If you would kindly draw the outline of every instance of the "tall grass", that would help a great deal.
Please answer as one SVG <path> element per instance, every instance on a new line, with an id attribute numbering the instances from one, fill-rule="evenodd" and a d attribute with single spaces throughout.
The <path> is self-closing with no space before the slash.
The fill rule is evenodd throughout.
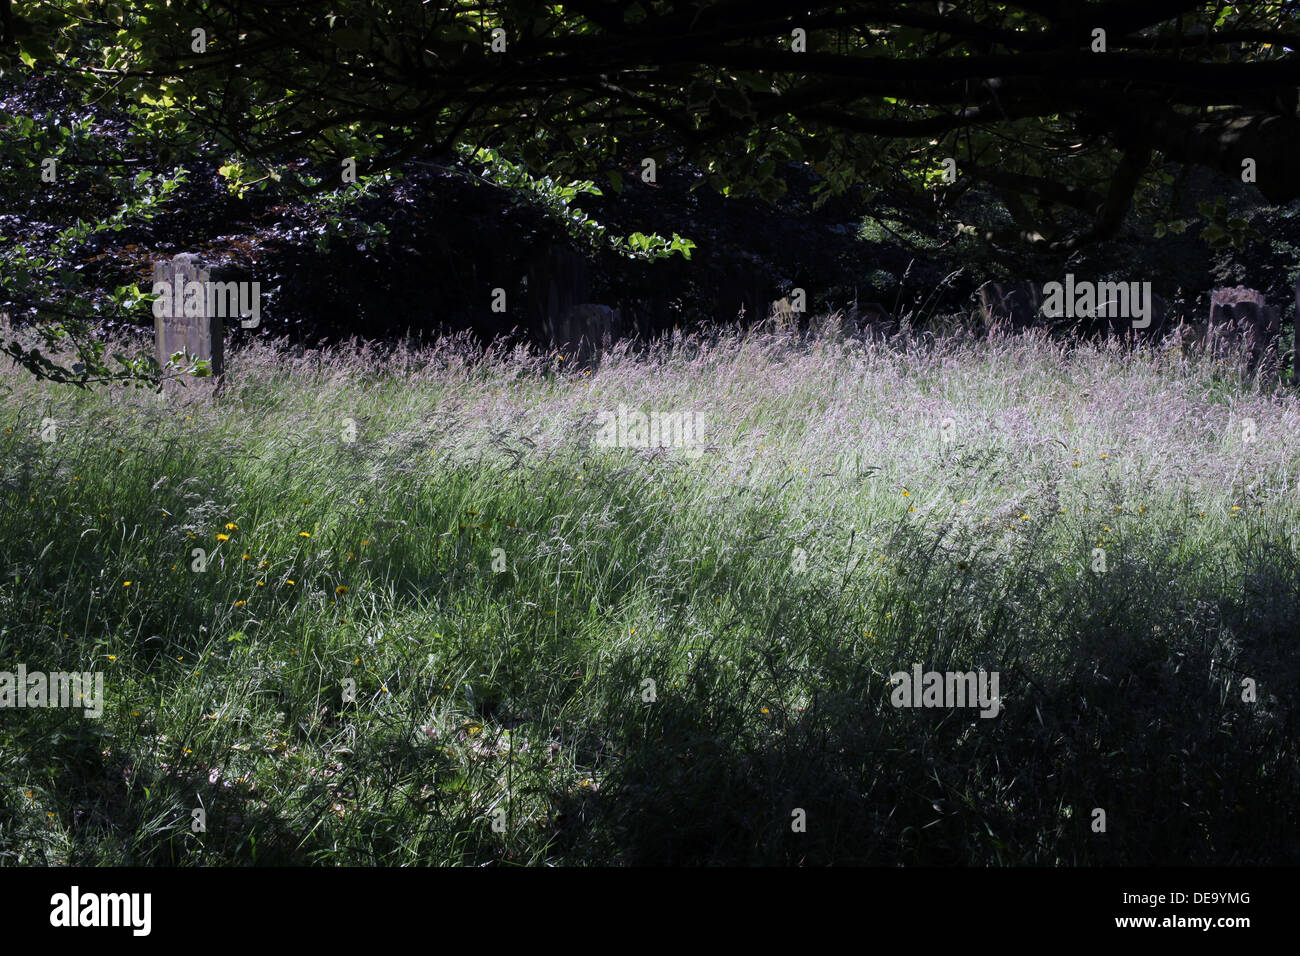
<path id="1" fill-rule="evenodd" d="M 107 703 L 101 720 L 74 710 L 0 710 L 0 861 L 33 864 L 708 864 L 1220 864 L 1300 861 L 1297 793 L 1300 402 L 1246 383 L 1227 365 L 1177 351 L 1055 344 L 1041 337 L 928 338 L 890 347 L 835 336 L 724 333 L 613 353 L 588 369 L 523 351 L 477 351 L 461 340 L 381 352 L 361 344 L 301 353 L 257 344 L 230 356 L 224 392 L 79 391 L 0 371 L 0 669 L 104 671 Z M 961 708 L 895 709 L 888 678 L 910 668 L 999 671 L 1002 709 L 993 720 Z M 707 422 L 703 452 L 598 446 L 599 415 L 623 405 L 646 412 L 697 412 Z"/>

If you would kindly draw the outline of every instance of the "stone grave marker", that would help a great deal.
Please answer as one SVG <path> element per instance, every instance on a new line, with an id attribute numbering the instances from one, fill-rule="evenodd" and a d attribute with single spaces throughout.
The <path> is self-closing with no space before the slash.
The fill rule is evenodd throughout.
<path id="1" fill-rule="evenodd" d="M 153 291 L 161 294 L 154 305 L 156 351 L 160 365 L 165 365 L 173 353 L 185 352 L 194 358 L 209 361 L 213 379 L 218 381 L 224 369 L 224 323 L 219 311 L 214 309 L 207 293 L 209 274 L 193 254 L 181 254 L 170 260 L 156 261 L 154 265 Z"/>
<path id="2" fill-rule="evenodd" d="M 1279 310 L 1267 304 L 1264 294 L 1246 287 L 1238 286 L 1213 290 L 1211 294 L 1211 311 L 1206 335 L 1213 346 L 1226 341 L 1240 341 L 1245 343 L 1249 350 L 1247 371 L 1270 379 L 1277 375 L 1277 352 L 1280 333 L 1280 317 Z"/>

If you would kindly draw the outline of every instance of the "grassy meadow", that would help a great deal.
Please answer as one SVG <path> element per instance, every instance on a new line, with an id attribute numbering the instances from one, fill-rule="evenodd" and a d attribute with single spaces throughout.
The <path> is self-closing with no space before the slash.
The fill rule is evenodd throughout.
<path id="1" fill-rule="evenodd" d="M 636 355 L 620 347 L 593 369 L 524 351 L 479 351 L 460 339 L 381 352 L 360 344 L 313 352 L 256 345 L 231 353 L 222 394 L 53 386 L 12 367 L 0 370 L 0 670 L 102 671 L 103 716 L 57 708 L 0 710 L 0 863 L 7 865 L 843 864 L 1094 865 L 1300 863 L 1300 769 L 1300 400 L 1250 383 L 1226 364 L 1175 349 L 1051 343 L 1039 335 L 927 338 L 891 346 L 838 336 L 732 332 L 682 338 Z M 971 709 L 894 707 L 889 675 L 923 669 L 998 672 L 1001 711 L 990 720 Z M 599 417 L 620 407 L 703 417 L 702 448 L 603 447 Z"/>

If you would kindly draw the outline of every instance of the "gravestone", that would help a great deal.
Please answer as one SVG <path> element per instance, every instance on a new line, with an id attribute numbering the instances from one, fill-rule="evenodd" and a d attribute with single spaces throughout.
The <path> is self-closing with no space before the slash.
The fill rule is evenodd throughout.
<path id="1" fill-rule="evenodd" d="M 986 326 L 998 322 L 1009 322 L 1013 329 L 1026 329 L 1038 323 L 1045 292 L 1040 284 L 1025 281 L 1013 283 L 987 282 L 978 288 L 981 312 Z"/>
<path id="2" fill-rule="evenodd" d="M 621 311 L 604 305 L 589 303 L 580 303 L 566 308 L 549 328 L 552 345 L 564 351 L 573 352 L 578 360 L 584 362 L 593 357 L 596 352 L 618 340 L 624 333 Z"/>
<path id="3" fill-rule="evenodd" d="M 1163 338 L 1167 331 L 1169 308 L 1167 301 L 1152 291 L 1148 305 L 1149 313 L 1146 317 L 1147 325 L 1139 327 L 1133 324 L 1140 320 L 1131 313 L 1122 315 L 1114 314 L 1076 317 L 1067 321 L 1074 322 L 1082 333 L 1092 336 L 1114 336 L 1151 341 Z M 1117 301 L 1122 303 L 1123 299 L 1116 300 L 1107 298 L 1105 308 L 1107 312 L 1123 311 L 1117 307 Z"/>
<path id="4" fill-rule="evenodd" d="M 546 242 L 530 256 L 527 268 L 527 322 L 532 333 L 557 345 L 564 344 L 565 335 L 559 331 L 566 322 L 565 315 L 573 307 L 587 303 L 589 298 L 589 276 L 586 258 L 559 242 Z"/>
<path id="5" fill-rule="evenodd" d="M 1211 294 L 1211 306 L 1207 337 L 1212 345 L 1218 345 L 1226 340 L 1244 342 L 1249 350 L 1247 371 L 1269 377 L 1277 374 L 1276 359 L 1277 345 L 1280 334 L 1280 316 L 1277 309 L 1267 305 L 1264 295 L 1258 291 L 1241 286 L 1214 290 Z"/>
<path id="6" fill-rule="evenodd" d="M 638 336 L 649 341 L 673 325 L 667 297 L 661 290 L 644 297 L 629 296 L 620 298 L 616 306 L 621 315 L 625 336 Z"/>
<path id="7" fill-rule="evenodd" d="M 155 304 L 155 338 L 157 357 L 160 365 L 165 365 L 173 354 L 183 351 L 196 359 L 208 361 L 214 379 L 219 378 L 224 370 L 224 321 L 213 309 L 207 293 L 209 274 L 193 254 L 181 254 L 168 261 L 156 261 L 154 265 L 153 290 L 161 293 Z"/>
<path id="8" fill-rule="evenodd" d="M 887 308 L 878 302 L 859 303 L 855 301 L 850 311 L 850 319 L 857 331 L 871 337 L 879 336 L 886 337 L 894 334 L 898 329 L 898 324 Z"/>
<path id="9" fill-rule="evenodd" d="M 1112 335 L 1126 337 L 1131 335 L 1144 339 L 1155 339 L 1164 334 L 1168 312 L 1166 300 L 1153 292 L 1150 298 L 1149 324 L 1141 328 L 1134 327 L 1132 317 L 1100 314 L 1065 317 L 1046 315 L 1042 311 L 1047 298 L 1045 285 L 1022 280 L 1018 282 L 985 282 L 978 290 L 981 314 L 986 326 L 998 322 L 1009 323 L 1013 331 L 1034 327 L 1071 325 L 1083 335 Z M 1107 312 L 1115 310 L 1116 306 L 1112 301 L 1106 308 Z"/>

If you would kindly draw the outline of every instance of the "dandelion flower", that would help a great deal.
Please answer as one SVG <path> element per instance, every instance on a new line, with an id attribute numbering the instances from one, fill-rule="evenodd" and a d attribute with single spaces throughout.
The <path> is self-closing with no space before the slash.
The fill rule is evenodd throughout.
<path id="1" fill-rule="evenodd" d="M 297 536 L 304 538 L 310 538 L 311 534 L 307 532 L 299 532 Z"/>
<path id="2" fill-rule="evenodd" d="M 220 533 L 216 535 L 216 540 L 219 542 L 224 542 L 229 540 L 229 535 Z"/>
<path id="3" fill-rule="evenodd" d="M 226 530 L 238 530 L 238 526 L 233 522 L 228 522 L 225 526 Z"/>
<path id="4" fill-rule="evenodd" d="M 347 586 L 339 585 L 341 586 L 336 587 L 334 593 L 337 595 L 347 594 L 348 590 Z"/>

